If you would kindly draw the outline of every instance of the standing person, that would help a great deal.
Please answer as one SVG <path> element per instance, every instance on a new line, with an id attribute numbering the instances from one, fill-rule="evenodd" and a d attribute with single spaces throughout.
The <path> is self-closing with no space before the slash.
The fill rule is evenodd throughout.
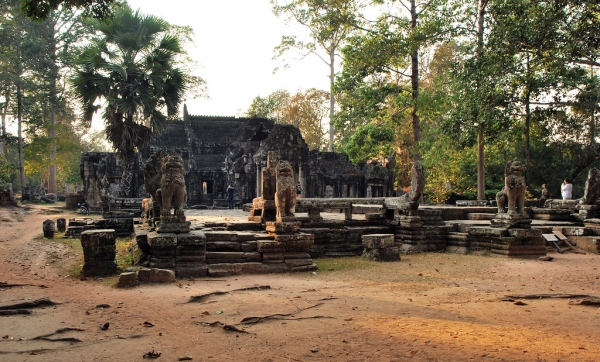
<path id="1" fill-rule="evenodd" d="M 300 198 L 302 191 L 302 190 L 301 186 L 299 182 L 297 182 L 296 189 L 296 197 L 297 199 Z"/>
<path id="2" fill-rule="evenodd" d="M 570 180 L 565 178 L 561 186 L 561 192 L 563 200 L 571 200 L 572 198 L 572 184 Z"/>
<path id="3" fill-rule="evenodd" d="M 232 184 L 229 184 L 229 187 L 227 188 L 228 196 L 228 203 L 229 209 L 234 209 L 234 208 L 235 189 Z"/>

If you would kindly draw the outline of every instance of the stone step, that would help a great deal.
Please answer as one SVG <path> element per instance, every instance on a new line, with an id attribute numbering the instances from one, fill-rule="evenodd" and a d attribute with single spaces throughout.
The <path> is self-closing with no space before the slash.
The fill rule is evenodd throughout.
<path id="1" fill-rule="evenodd" d="M 492 220 L 495 216 L 495 214 L 481 213 L 468 213 L 467 215 L 467 219 L 470 220 Z"/>

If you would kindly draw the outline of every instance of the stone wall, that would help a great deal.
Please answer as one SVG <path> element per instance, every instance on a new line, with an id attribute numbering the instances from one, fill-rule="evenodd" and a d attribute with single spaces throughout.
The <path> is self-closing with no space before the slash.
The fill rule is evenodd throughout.
<path id="1" fill-rule="evenodd" d="M 227 186 L 232 183 L 236 189 L 236 198 L 243 203 L 251 202 L 255 197 L 261 196 L 262 170 L 265 166 L 268 152 L 276 151 L 281 159 L 291 163 L 296 182 L 300 182 L 303 190 L 302 197 L 363 197 L 390 196 L 393 192 L 395 160 L 354 165 L 345 154 L 329 152 L 310 151 L 298 128 L 290 125 L 275 124 L 272 120 L 257 118 L 218 117 L 189 115 L 185 108 L 183 119 L 171 123 L 155 137 L 150 146 L 137 155 L 134 167 L 136 171 L 132 185 L 133 195 L 141 198 L 148 197 L 143 184 L 143 169 L 150 156 L 159 149 L 174 151 L 181 155 L 184 162 L 188 208 L 198 205 L 213 206 L 216 200 L 225 200 Z M 108 199 L 116 197 L 123 169 L 116 154 L 91 152 L 82 155 L 81 174 L 84 183 L 86 199 L 91 207 L 108 207 Z"/>

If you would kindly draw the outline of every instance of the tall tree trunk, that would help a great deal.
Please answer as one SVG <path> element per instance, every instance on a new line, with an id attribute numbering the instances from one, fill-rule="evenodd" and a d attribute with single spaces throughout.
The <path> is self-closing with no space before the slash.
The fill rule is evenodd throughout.
<path id="1" fill-rule="evenodd" d="M 483 123 L 479 118 L 479 112 L 476 112 L 476 121 L 478 121 L 478 143 L 477 145 L 478 149 L 477 170 L 477 200 L 485 200 L 485 176 L 484 131 L 484 127 Z M 484 22 L 485 10 L 488 0 L 479 0 L 478 14 L 477 47 L 477 55 L 479 61 L 483 55 L 484 27 L 485 23 Z M 478 78 L 477 83 L 477 87 L 479 87 L 480 80 Z"/>
<path id="2" fill-rule="evenodd" d="M 4 110 L 1 116 L 1 121 L 0 144 L 0 154 L 7 156 L 8 152 L 6 145 L 5 136 L 6 138 L 6 113 Z"/>
<path id="3" fill-rule="evenodd" d="M 8 106 L 10 102 L 10 94 L 8 91 L 4 94 L 5 100 L 5 105 L 3 109 L 2 108 L 1 121 L 0 146 L 0 153 L 4 155 L 4 156 L 8 156 L 8 149 L 6 145 L 6 138 L 7 134 L 6 129 L 6 120 L 7 116 Z"/>
<path id="4" fill-rule="evenodd" d="M 24 167 L 23 139 L 22 134 L 22 91 L 20 82 L 20 78 L 17 87 L 17 111 L 18 133 L 18 137 L 19 159 L 19 166 L 21 182 L 21 188 L 27 187 L 26 177 Z"/>
<path id="5" fill-rule="evenodd" d="M 525 175 L 526 183 L 529 187 L 530 183 L 530 131 L 531 117 L 530 100 L 531 96 L 530 77 L 530 64 L 529 53 L 526 58 L 526 81 L 525 100 L 524 98 L 525 106 L 525 166 Z"/>
<path id="6" fill-rule="evenodd" d="M 413 136 L 413 161 L 421 161 L 421 156 L 419 148 L 420 136 L 420 120 L 418 114 L 419 81 L 419 73 L 418 46 L 414 45 L 414 48 L 411 54 L 411 83 L 412 93 L 411 95 L 413 106 L 411 113 L 411 117 Z M 416 0 L 411 0 L 411 28 L 414 34 L 417 23 L 418 16 L 416 6 Z"/>
<path id="7" fill-rule="evenodd" d="M 329 142 L 328 151 L 333 153 L 334 132 L 333 123 L 333 119 L 335 111 L 335 100 L 333 92 L 334 83 L 335 67 L 334 60 L 335 62 L 335 50 L 332 46 L 329 53 L 330 59 L 330 77 L 329 75 L 330 81 L 330 108 L 329 131 Z"/>
<path id="8" fill-rule="evenodd" d="M 55 109 L 53 104 L 53 100 L 51 98 L 50 105 L 50 126 L 48 134 L 51 142 L 50 151 L 50 157 L 51 165 L 49 166 L 48 189 L 48 193 L 57 193 L 57 169 L 55 161 L 56 153 L 55 135 L 55 131 L 54 127 L 56 123 L 56 116 Z"/>
<path id="9" fill-rule="evenodd" d="M 57 177 L 56 154 L 56 127 L 56 116 L 57 94 L 57 79 L 59 75 L 56 51 L 57 53 L 56 36 L 55 37 L 56 20 L 53 18 L 48 20 L 48 28 L 51 35 L 49 39 L 51 43 L 50 50 L 50 55 L 51 63 L 50 67 L 51 77 L 49 107 L 50 105 L 50 112 L 49 116 L 50 126 L 48 131 L 48 135 L 51 143 L 50 148 L 50 160 L 48 184 L 48 193 L 57 193 Z"/>

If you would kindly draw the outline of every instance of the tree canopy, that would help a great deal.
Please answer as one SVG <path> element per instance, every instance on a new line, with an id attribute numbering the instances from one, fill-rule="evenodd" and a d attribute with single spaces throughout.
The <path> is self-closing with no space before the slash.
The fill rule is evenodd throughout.
<path id="1" fill-rule="evenodd" d="M 83 10 L 86 14 L 99 19 L 107 18 L 111 15 L 115 5 L 119 4 L 121 0 L 21 0 L 23 13 L 28 17 L 34 20 L 42 21 L 48 19 L 49 16 L 60 7 L 69 8 L 78 8 Z"/>

